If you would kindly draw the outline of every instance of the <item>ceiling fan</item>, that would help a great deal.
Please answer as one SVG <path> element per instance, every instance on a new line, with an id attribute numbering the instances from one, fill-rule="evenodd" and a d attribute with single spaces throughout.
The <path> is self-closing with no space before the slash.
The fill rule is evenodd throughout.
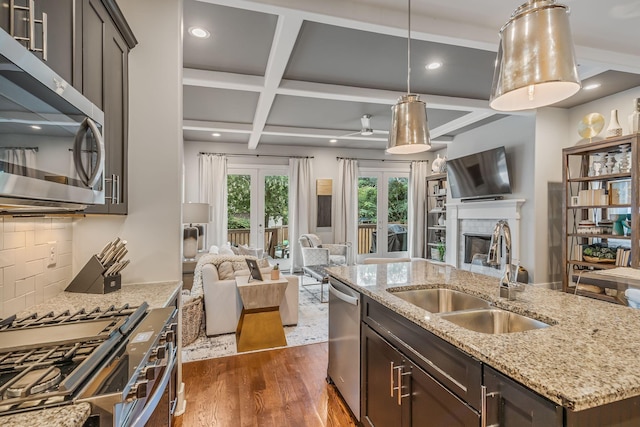
<path id="1" fill-rule="evenodd" d="M 338 137 L 336 138 L 341 138 L 353 136 L 371 136 L 375 134 L 381 134 L 386 135 L 390 132 L 382 130 L 374 130 L 371 125 L 371 114 L 364 114 L 361 118 L 361 129 L 360 131 L 347 134 Z"/>

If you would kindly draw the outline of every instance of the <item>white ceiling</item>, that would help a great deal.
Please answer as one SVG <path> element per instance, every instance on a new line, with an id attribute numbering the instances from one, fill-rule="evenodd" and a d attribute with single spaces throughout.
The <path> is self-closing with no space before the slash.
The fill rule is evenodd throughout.
<path id="1" fill-rule="evenodd" d="M 233 0 L 184 0 L 184 138 L 188 141 L 234 142 L 254 149 L 260 144 L 311 146 L 332 146 L 382 150 L 385 146 L 391 117 L 390 107 L 407 89 L 407 2 L 392 0 L 280 0 L 255 1 Z M 488 103 L 499 29 L 523 1 L 487 0 L 460 0 L 449 2 L 438 0 L 413 0 L 411 4 L 411 89 L 427 102 L 429 126 L 435 150 L 454 140 L 456 135 L 505 116 L 490 109 Z M 583 85 L 596 80 L 603 85 L 594 91 L 582 91 L 556 106 L 568 108 L 640 85 L 640 51 L 638 44 L 640 21 L 640 0 L 576 0 L 563 2 L 571 7 L 571 24 Z M 370 136 L 342 136 L 361 130 L 360 116 L 370 113 L 373 130 L 380 131 Z M 206 39 L 196 39 L 186 32 L 192 26 L 204 26 L 212 35 Z M 443 61 L 443 68 L 427 72 L 423 66 L 434 60 Z M 337 137 L 338 143 L 329 144 L 331 137 Z"/>

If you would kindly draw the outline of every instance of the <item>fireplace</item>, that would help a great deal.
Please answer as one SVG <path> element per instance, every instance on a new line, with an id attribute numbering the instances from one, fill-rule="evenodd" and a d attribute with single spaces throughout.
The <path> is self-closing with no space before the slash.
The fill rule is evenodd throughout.
<path id="1" fill-rule="evenodd" d="M 471 264 L 475 256 L 477 256 L 477 258 L 484 257 L 482 261 L 482 265 L 486 265 L 486 258 L 489 251 L 491 236 L 490 234 L 478 234 L 464 233 L 464 263 Z"/>

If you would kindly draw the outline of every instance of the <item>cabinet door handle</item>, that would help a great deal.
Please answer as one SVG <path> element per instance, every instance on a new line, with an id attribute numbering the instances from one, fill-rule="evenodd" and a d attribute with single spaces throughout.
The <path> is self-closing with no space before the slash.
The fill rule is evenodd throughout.
<path id="1" fill-rule="evenodd" d="M 404 367 L 400 366 L 395 369 L 397 369 L 398 393 L 398 395 L 397 402 L 400 407 L 402 404 L 402 398 L 410 397 L 410 393 L 404 394 L 402 394 L 402 390 L 403 386 L 402 377 L 404 376 L 411 375 L 411 372 L 405 372 L 403 371 Z"/>
<path id="2" fill-rule="evenodd" d="M 500 392 L 493 392 L 487 393 L 487 387 L 483 385 L 481 387 L 481 427 L 499 427 L 500 423 L 495 424 L 487 425 L 487 419 L 488 415 L 487 402 L 488 398 L 499 396 Z"/>
<path id="3" fill-rule="evenodd" d="M 43 42 L 42 49 L 42 56 L 44 61 L 47 61 L 48 49 L 48 26 L 47 15 L 46 13 L 42 13 L 42 21 L 41 19 L 42 27 L 42 38 L 43 36 L 42 44 Z"/>
<path id="4" fill-rule="evenodd" d="M 35 44 L 35 0 L 29 0 L 29 50 L 35 51 Z"/>
<path id="5" fill-rule="evenodd" d="M 120 204 L 121 202 L 121 183 L 119 175 L 115 175 L 116 183 L 116 199 L 115 204 Z"/>
<path id="6" fill-rule="evenodd" d="M 392 360 L 390 363 L 390 397 L 393 397 L 395 388 L 394 385 L 394 363 Z"/>

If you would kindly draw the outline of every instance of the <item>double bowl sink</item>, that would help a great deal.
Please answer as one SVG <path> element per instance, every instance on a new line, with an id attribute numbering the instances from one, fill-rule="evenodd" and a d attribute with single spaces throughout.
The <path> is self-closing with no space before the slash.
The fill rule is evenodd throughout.
<path id="1" fill-rule="evenodd" d="M 431 313 L 437 314 L 440 318 L 472 331 L 490 334 L 497 334 L 519 332 L 544 328 L 550 326 L 546 323 L 502 309 L 491 306 L 490 302 L 478 297 L 454 290 L 441 288 L 425 289 L 398 291 L 389 291 L 394 295 Z"/>

